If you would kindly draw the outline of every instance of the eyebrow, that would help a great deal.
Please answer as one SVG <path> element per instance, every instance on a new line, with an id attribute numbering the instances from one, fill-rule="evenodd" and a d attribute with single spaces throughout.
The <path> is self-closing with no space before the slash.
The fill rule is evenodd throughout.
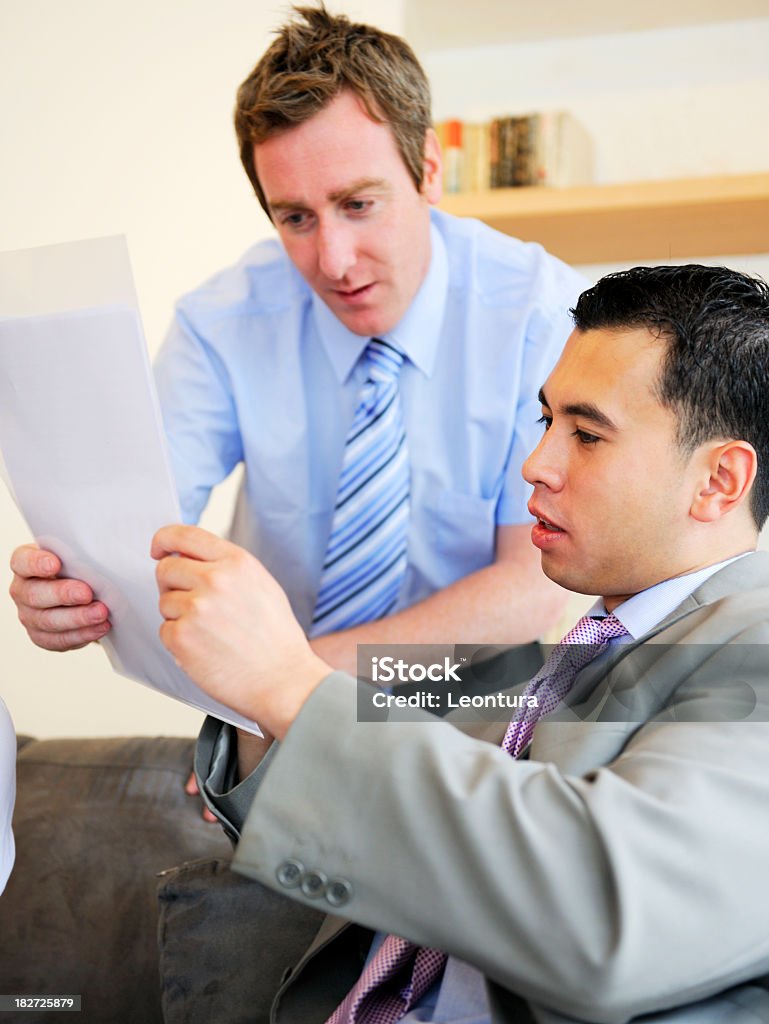
<path id="1" fill-rule="evenodd" d="M 559 407 L 557 411 L 563 415 L 572 416 L 578 416 L 606 429 L 615 432 L 619 429 L 611 418 L 594 404 L 587 402 L 577 402 L 575 403 L 568 403 Z M 539 388 L 538 397 L 541 404 L 547 408 L 551 408 L 550 404 L 545 395 L 544 388 Z"/>
<path id="2" fill-rule="evenodd" d="M 389 191 L 389 185 L 384 179 L 372 178 L 363 178 L 340 190 L 330 193 L 328 198 L 332 201 L 335 202 L 349 198 L 361 192 L 374 191 L 384 192 Z"/>
<path id="3" fill-rule="evenodd" d="M 384 179 L 370 178 L 362 178 L 343 188 L 328 194 L 328 200 L 335 203 L 348 199 L 363 192 L 377 191 L 383 193 L 389 191 L 389 185 Z M 305 209 L 305 204 L 301 201 L 278 200 L 269 203 L 270 211 Z"/>

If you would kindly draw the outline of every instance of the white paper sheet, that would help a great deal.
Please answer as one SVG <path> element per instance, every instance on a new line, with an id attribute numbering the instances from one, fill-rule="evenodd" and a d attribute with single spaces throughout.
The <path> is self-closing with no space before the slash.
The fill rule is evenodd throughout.
<path id="1" fill-rule="evenodd" d="M 53 551 L 62 559 L 64 576 L 86 580 L 109 609 L 113 630 L 101 641 L 115 670 L 236 726 L 260 734 L 257 725 L 211 699 L 180 669 L 158 639 L 161 622 L 153 562 L 149 554 L 151 538 L 160 526 L 181 520 L 178 501 L 167 457 L 165 438 L 138 311 L 131 299 L 132 284 L 124 239 L 118 238 L 76 243 L 50 249 L 0 255 L 0 446 L 12 492 L 39 545 Z M 56 299 L 63 308 L 55 311 L 44 281 L 66 262 L 68 272 L 81 281 L 100 259 L 93 290 L 108 297 L 108 302 L 75 309 L 60 292 Z M 35 314 L 35 290 L 20 286 L 17 303 L 9 281 L 36 278 L 41 314 Z M 112 269 L 104 275 L 105 252 Z"/>

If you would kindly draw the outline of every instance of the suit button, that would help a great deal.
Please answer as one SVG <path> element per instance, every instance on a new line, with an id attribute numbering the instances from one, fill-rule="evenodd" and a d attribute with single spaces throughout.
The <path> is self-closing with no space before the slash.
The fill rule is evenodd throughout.
<path id="1" fill-rule="evenodd" d="M 276 872 L 277 879 L 282 886 L 286 888 L 294 888 L 298 886 L 304 877 L 305 869 L 302 862 L 294 859 L 289 859 L 280 864 Z"/>
<path id="2" fill-rule="evenodd" d="M 316 898 L 320 896 L 325 892 L 327 880 L 327 876 L 321 872 L 312 871 L 306 873 L 301 883 L 301 890 L 303 894 L 310 898 Z"/>
<path id="3" fill-rule="evenodd" d="M 338 878 L 334 878 L 327 883 L 325 895 L 326 900 L 332 907 L 340 907 L 347 903 L 351 898 L 353 893 L 353 888 L 350 882 L 344 879 Z"/>

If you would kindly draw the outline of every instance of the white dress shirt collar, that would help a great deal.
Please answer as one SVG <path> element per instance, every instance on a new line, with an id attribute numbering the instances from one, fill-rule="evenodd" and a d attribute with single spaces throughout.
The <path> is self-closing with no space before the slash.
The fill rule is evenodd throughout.
<path id="1" fill-rule="evenodd" d="M 628 643 L 643 636 L 669 615 L 690 595 L 711 576 L 732 562 L 744 557 L 752 552 L 747 552 L 699 570 L 663 581 L 631 597 L 615 608 L 613 613 L 622 623 L 628 631 L 628 636 L 617 638 L 617 642 Z M 603 616 L 607 614 L 603 600 L 599 598 L 587 614 Z"/>

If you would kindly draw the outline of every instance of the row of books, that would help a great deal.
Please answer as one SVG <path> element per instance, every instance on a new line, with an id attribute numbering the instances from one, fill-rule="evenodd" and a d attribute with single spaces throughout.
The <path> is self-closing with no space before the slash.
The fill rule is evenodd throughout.
<path id="1" fill-rule="evenodd" d="M 574 116 L 567 111 L 552 111 L 519 116 L 497 117 L 483 124 L 452 119 L 440 122 L 435 126 L 444 152 L 444 189 L 450 193 L 472 192 L 492 188 L 540 185 L 558 187 L 588 184 L 594 181 L 594 147 L 589 134 Z"/>

